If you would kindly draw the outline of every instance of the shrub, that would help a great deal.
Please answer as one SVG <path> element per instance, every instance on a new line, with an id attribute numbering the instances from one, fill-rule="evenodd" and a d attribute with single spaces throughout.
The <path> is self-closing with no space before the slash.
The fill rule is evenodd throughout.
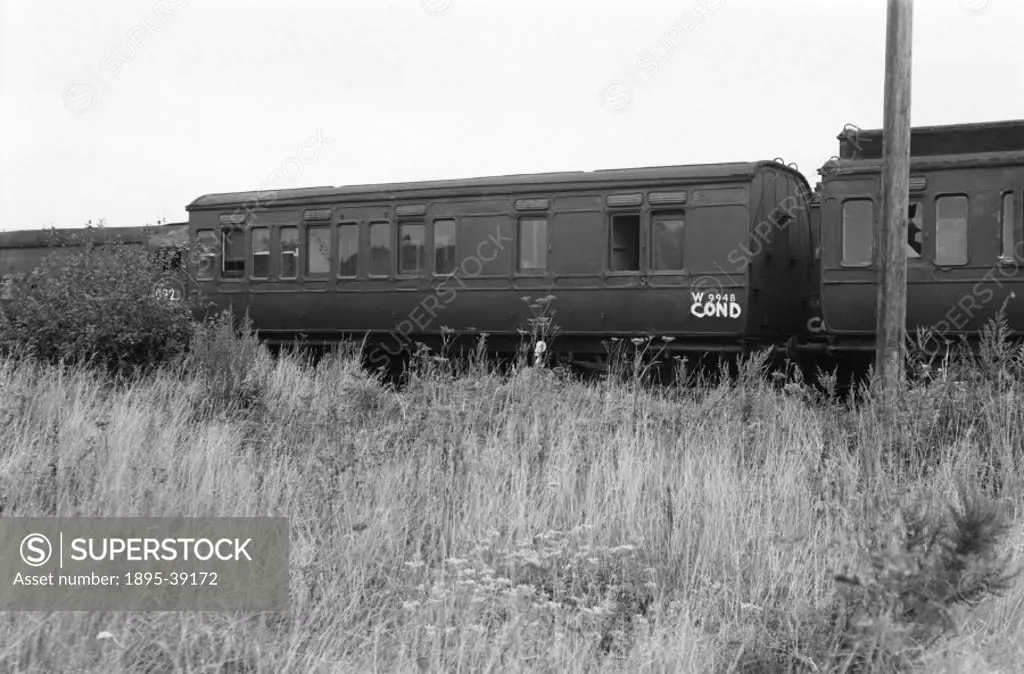
<path id="1" fill-rule="evenodd" d="M 837 626 L 842 637 L 841 654 L 848 664 L 871 671 L 898 671 L 910 665 L 915 657 L 942 637 L 956 632 L 958 627 L 954 608 L 973 606 L 992 595 L 1001 595 L 1010 588 L 1018 572 L 1011 571 L 1009 558 L 996 553 L 1012 528 L 998 505 L 975 491 L 961 490 L 960 505 L 941 509 L 922 505 L 902 511 L 902 523 L 869 522 L 859 541 L 863 554 L 861 568 L 853 574 L 839 574 L 842 602 Z M 884 507 L 875 506 L 874 510 L 884 513 Z"/>
<path id="2" fill-rule="evenodd" d="M 136 375 L 175 358 L 187 348 L 193 311 L 199 299 L 185 293 L 184 278 L 168 268 L 165 256 L 157 251 L 115 241 L 97 245 L 91 239 L 60 246 L 53 246 L 38 268 L 21 281 L 9 282 L 4 305 L 0 314 L 0 344 L 9 352 L 21 352 L 52 363 L 98 365 L 116 375 Z M 179 297 L 174 302 L 158 291 L 173 282 L 179 290 Z"/>

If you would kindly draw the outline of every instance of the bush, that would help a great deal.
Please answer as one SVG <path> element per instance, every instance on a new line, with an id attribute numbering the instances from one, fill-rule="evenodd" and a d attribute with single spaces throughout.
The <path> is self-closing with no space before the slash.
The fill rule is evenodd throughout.
<path id="1" fill-rule="evenodd" d="M 842 650 L 845 661 L 870 671 L 900 671 L 910 665 L 915 657 L 941 638 L 958 631 L 954 607 L 972 607 L 991 595 L 999 596 L 1010 589 L 1020 570 L 1012 570 L 1009 557 L 997 554 L 1012 528 L 1002 509 L 994 502 L 974 490 L 961 489 L 959 507 L 937 508 L 924 502 L 902 511 L 901 523 L 868 522 L 858 541 L 864 555 L 858 573 L 836 575 L 842 591 L 838 625 L 842 633 Z M 872 510 L 885 512 L 879 503 Z"/>
<path id="2" fill-rule="evenodd" d="M 53 246 L 41 265 L 24 279 L 9 283 L 0 316 L 0 344 L 5 350 L 24 353 L 52 363 L 97 365 L 118 376 L 139 374 L 176 358 L 187 348 L 197 298 L 186 293 L 183 272 L 170 270 L 164 253 L 121 242 L 106 242 L 100 246 L 87 239 L 65 246 Z M 178 298 L 173 302 L 161 290 L 176 286 Z"/>

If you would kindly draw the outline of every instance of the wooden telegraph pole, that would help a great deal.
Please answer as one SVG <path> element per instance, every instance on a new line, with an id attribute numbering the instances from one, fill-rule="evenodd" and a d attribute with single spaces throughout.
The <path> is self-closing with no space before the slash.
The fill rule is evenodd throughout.
<path id="1" fill-rule="evenodd" d="M 883 138 L 882 199 L 881 220 L 875 230 L 876 265 L 878 270 L 878 287 L 875 367 L 883 386 L 883 403 L 887 409 L 891 407 L 903 382 L 906 329 L 906 286 L 907 264 L 906 253 L 910 158 L 911 45 L 912 41 L 912 0 L 888 0 L 885 69 Z"/>

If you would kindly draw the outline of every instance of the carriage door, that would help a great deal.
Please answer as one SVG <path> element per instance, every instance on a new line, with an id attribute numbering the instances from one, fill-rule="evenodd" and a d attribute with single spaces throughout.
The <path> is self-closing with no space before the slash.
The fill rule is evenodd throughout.
<path id="1" fill-rule="evenodd" d="M 646 296 L 642 292 L 648 283 L 647 266 L 643 263 L 645 244 L 642 237 L 643 194 L 639 193 L 610 194 L 606 197 L 607 215 L 607 272 L 605 276 L 605 287 L 611 291 L 608 296 L 610 305 L 606 314 L 615 319 L 607 324 L 612 331 L 629 333 L 649 331 L 647 311 L 641 309 Z"/>
<path id="2" fill-rule="evenodd" d="M 197 227 L 196 240 L 198 247 L 194 260 L 195 268 L 195 280 L 214 303 L 217 310 L 231 307 L 238 313 L 244 312 L 247 307 L 246 263 L 247 259 L 247 234 L 244 224 L 244 215 L 221 215 L 217 227 Z"/>

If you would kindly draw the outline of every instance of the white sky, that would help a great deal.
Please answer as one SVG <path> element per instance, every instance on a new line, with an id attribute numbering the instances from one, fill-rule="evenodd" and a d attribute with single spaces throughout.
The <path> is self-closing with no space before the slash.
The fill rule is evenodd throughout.
<path id="1" fill-rule="evenodd" d="M 0 230 L 77 226 L 103 217 L 111 227 L 186 220 L 185 205 L 204 193 L 538 172 L 785 158 L 816 183 L 816 169 L 837 151 L 836 135 L 848 121 L 866 129 L 882 126 L 886 2 L 882 0 L 514 0 L 222 0 L 96 0 L 92 2 L 0 0 Z M 917 0 L 914 9 L 912 120 L 914 126 L 1024 118 L 1024 0 Z"/>

